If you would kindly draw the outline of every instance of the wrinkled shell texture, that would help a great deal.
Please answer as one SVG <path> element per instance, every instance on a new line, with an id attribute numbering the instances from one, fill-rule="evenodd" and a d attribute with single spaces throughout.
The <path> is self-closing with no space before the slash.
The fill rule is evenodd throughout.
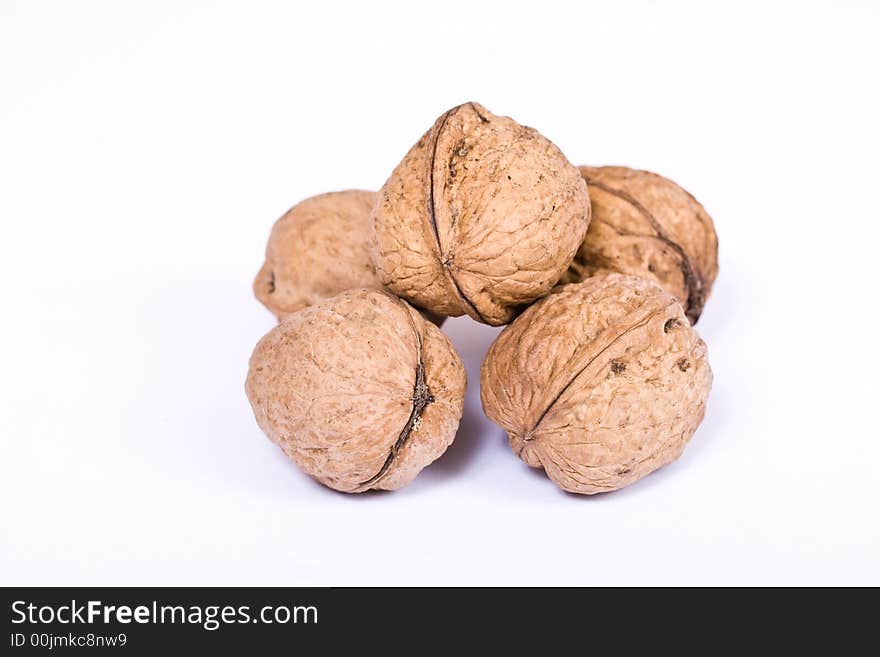
<path id="1" fill-rule="evenodd" d="M 251 359 L 245 388 L 260 428 L 304 471 L 327 486 L 343 492 L 359 492 L 371 489 L 397 489 L 407 484 L 452 443 L 461 417 L 466 380 L 464 367 L 448 339 L 409 304 L 383 291 L 351 290 L 289 316 L 258 342 Z"/>
<path id="2" fill-rule="evenodd" d="M 651 278 L 679 300 L 691 322 L 696 323 L 708 298 L 718 271 L 717 255 L 718 241 L 712 220 L 700 203 L 675 183 L 654 173 L 615 166 L 602 167 L 580 167 L 581 172 L 588 185 L 592 210 L 592 220 L 586 237 L 562 283 L 577 282 L 600 270 L 605 269 Z"/>
<path id="3" fill-rule="evenodd" d="M 372 217 L 372 255 L 381 281 L 391 290 L 415 305 L 438 315 L 455 316 L 465 314 L 486 324 L 499 325 L 509 322 L 523 306 L 548 293 L 564 273 L 586 235 L 590 209 L 586 186 L 578 171 L 553 144 L 535 130 L 493 114 L 478 104 L 468 103 L 446 111 L 406 155 L 380 191 Z"/>
<path id="4" fill-rule="evenodd" d="M 254 292 L 257 298 L 280 319 L 289 314 L 346 290 L 360 288 L 382 289 L 368 252 L 369 216 L 376 197 L 374 191 L 350 190 L 323 194 L 306 199 L 292 208 L 274 224 L 266 250 L 266 260 L 254 282 Z"/>
<path id="5" fill-rule="evenodd" d="M 551 479 L 566 491 L 591 494 L 620 489 L 677 458 L 703 418 L 712 379 L 705 345 L 684 316 L 679 302 L 650 280 L 601 271 L 582 283 L 564 286 L 533 305 L 503 331 L 490 349 L 481 369 L 481 398 L 486 415 L 508 432 L 512 449 L 530 466 L 543 467 Z"/>

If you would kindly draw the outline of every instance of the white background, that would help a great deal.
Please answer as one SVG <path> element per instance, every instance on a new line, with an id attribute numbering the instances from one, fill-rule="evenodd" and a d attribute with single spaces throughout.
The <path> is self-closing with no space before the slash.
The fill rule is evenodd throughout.
<path id="1" fill-rule="evenodd" d="M 876 3 L 637 3 L 537 2 L 333 3 L 0 2 L 0 440 L 0 583 L 7 585 L 671 584 L 880 584 L 878 319 L 880 19 Z M 414 140 L 449 106 L 472 99 L 544 132 L 577 164 L 624 164 L 659 171 L 692 190 L 714 217 L 721 240 L 720 276 L 699 326 L 716 376 L 707 417 L 680 461 L 621 492 L 590 498 L 567 495 L 511 454 L 501 431 L 481 415 L 477 371 L 495 330 L 459 317 L 444 326 L 466 362 L 470 383 L 461 430 L 447 455 L 398 493 L 346 496 L 321 487 L 299 472 L 257 429 L 242 387 L 250 350 L 274 320 L 253 298 L 250 290 L 271 225 L 290 205 L 314 193 L 351 187 L 378 188 Z"/>

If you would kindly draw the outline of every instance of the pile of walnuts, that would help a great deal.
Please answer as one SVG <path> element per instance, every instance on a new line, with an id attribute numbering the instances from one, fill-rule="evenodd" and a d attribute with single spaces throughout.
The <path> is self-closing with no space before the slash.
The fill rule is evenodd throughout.
<path id="1" fill-rule="evenodd" d="M 481 369 L 480 392 L 484 413 L 507 432 L 512 450 L 528 465 L 541 468 L 564 490 L 590 495 L 622 488 L 677 458 L 702 420 L 712 379 L 704 343 L 694 329 L 717 274 L 717 239 L 711 218 L 694 198 L 676 184 L 656 174 L 620 167 L 575 167 L 540 133 L 470 102 L 446 111 L 406 154 L 378 193 L 353 190 L 314 196 L 294 206 L 272 228 L 264 264 L 253 283 L 256 297 L 279 318 L 279 324 L 258 342 L 251 358 L 245 387 L 259 426 L 301 469 L 325 485 L 343 492 L 401 488 L 443 453 L 455 438 L 462 412 L 466 381 L 464 365 L 440 327 L 445 317 L 465 315 L 492 326 L 507 325 L 487 353 Z"/>

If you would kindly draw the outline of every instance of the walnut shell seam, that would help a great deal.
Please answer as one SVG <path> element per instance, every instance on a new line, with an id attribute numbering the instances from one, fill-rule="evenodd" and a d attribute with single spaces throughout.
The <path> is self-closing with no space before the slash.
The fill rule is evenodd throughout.
<path id="1" fill-rule="evenodd" d="M 679 258 L 679 267 L 682 273 L 688 292 L 686 302 L 684 306 L 685 313 L 692 325 L 700 315 L 706 300 L 705 289 L 705 282 L 702 276 L 692 264 L 689 256 L 682 246 L 669 236 L 656 218 L 644 205 L 631 195 L 622 190 L 590 177 L 583 173 L 584 178 L 588 186 L 592 186 L 602 190 L 629 204 L 646 219 L 655 233 L 656 238 L 675 252 Z M 598 223 L 605 223 L 621 236 L 639 236 L 622 230 L 605 222 L 601 218 L 594 215 L 592 220 Z M 702 216 L 697 214 L 698 221 L 704 222 Z M 684 190 L 692 198 L 694 196 Z"/>
<path id="2" fill-rule="evenodd" d="M 412 400 L 413 404 L 408 420 L 391 449 L 384 463 L 377 473 L 359 484 L 357 490 L 367 490 L 380 481 L 391 468 L 400 451 L 404 447 L 414 430 L 418 429 L 421 419 L 421 415 L 427 405 L 433 403 L 435 399 L 428 386 L 426 381 L 424 364 L 422 358 L 422 342 L 421 337 L 413 324 L 413 332 L 416 340 L 417 350 L 417 362 Z"/>
<path id="3" fill-rule="evenodd" d="M 451 114 L 459 110 L 463 105 L 459 105 L 444 113 L 432 135 L 433 142 L 431 146 L 432 156 L 427 162 L 429 169 L 428 175 L 429 179 L 428 214 L 432 231 L 438 251 L 438 258 L 445 276 L 447 277 L 461 302 L 473 312 L 481 321 L 488 323 L 486 318 L 480 313 L 476 306 L 465 294 L 459 285 L 449 267 L 449 260 L 444 251 L 436 219 L 435 188 L 435 171 L 437 150 L 441 135 L 448 119 Z M 465 103 L 471 107 L 483 123 L 489 123 L 488 119 L 481 113 L 474 102 Z"/>
<path id="4" fill-rule="evenodd" d="M 574 373 L 567 377 L 568 381 L 562 386 L 559 391 L 546 406 L 544 410 L 535 422 L 531 429 L 525 432 L 522 438 L 524 442 L 532 441 L 532 434 L 540 425 L 542 421 L 571 386 L 596 362 L 608 351 L 630 334 L 648 325 L 652 319 L 658 315 L 664 314 L 678 302 L 673 301 L 661 307 L 652 309 L 647 313 L 642 315 L 631 324 L 623 332 L 615 334 L 611 339 L 603 343 L 598 350 L 588 349 L 594 345 L 590 343 L 579 346 L 578 351 L 584 349 L 587 357 L 584 365 L 576 369 Z M 621 365 L 612 360 L 612 370 L 622 374 Z"/>

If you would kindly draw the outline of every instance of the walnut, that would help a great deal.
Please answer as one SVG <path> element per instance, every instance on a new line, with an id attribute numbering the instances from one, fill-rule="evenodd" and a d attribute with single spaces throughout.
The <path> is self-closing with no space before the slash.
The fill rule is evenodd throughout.
<path id="1" fill-rule="evenodd" d="M 618 489 L 677 459 L 702 419 L 712 379 L 704 343 L 688 322 L 675 298 L 650 280 L 610 272 L 600 272 L 581 283 L 566 285 L 534 304 L 501 333 L 488 352 L 481 369 L 481 397 L 485 414 L 507 431 L 512 449 L 530 466 L 543 467 L 551 479 L 568 492 L 591 494 Z"/>
<path id="2" fill-rule="evenodd" d="M 409 483 L 420 470 L 439 457 L 452 442 L 462 413 L 466 377 L 463 365 L 448 339 L 410 305 L 386 292 L 362 289 L 348 291 L 292 314 L 261 339 L 252 355 L 245 388 L 259 426 L 301 469 L 325 485 L 344 492 L 360 492 L 370 489 L 397 489 Z"/>
<path id="3" fill-rule="evenodd" d="M 654 173 L 615 166 L 579 168 L 588 185 L 592 210 L 592 220 L 585 240 L 562 282 L 579 282 L 601 268 L 652 278 L 680 301 L 691 323 L 696 323 L 708 298 L 718 271 L 717 255 L 718 243 L 712 220 L 701 205 L 690 194 L 673 182 Z"/>
<path id="4" fill-rule="evenodd" d="M 382 288 L 368 253 L 369 215 L 376 198 L 374 191 L 349 190 L 323 194 L 309 198 L 294 206 L 276 222 L 272 229 L 266 251 L 266 260 L 253 284 L 255 296 L 280 319 L 291 313 L 343 291 L 358 288 Z"/>
<path id="5" fill-rule="evenodd" d="M 558 149 L 534 129 L 520 125 L 510 118 L 493 115 L 477 103 L 467 103 L 445 112 L 399 163 L 381 190 L 372 215 L 372 254 L 380 280 L 392 291 L 415 305 L 439 315 L 454 316 L 465 314 L 486 324 L 499 325 L 509 322 L 526 304 L 548 293 L 568 267 L 586 233 L 589 222 L 589 201 L 584 180 Z"/>

